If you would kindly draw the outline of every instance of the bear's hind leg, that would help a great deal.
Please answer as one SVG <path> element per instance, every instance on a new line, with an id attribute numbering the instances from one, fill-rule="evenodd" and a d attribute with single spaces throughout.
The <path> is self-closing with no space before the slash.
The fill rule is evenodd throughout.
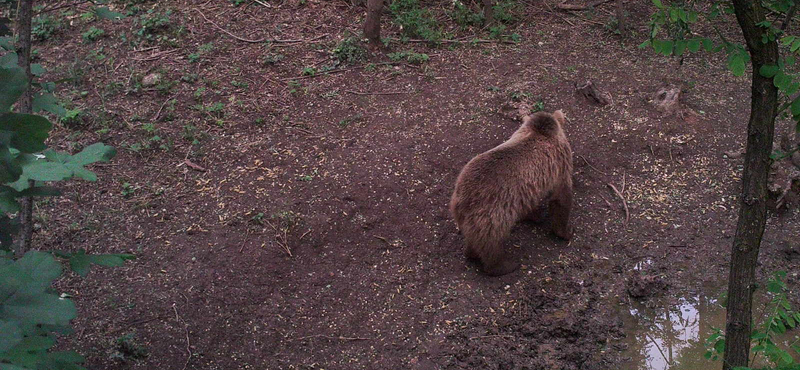
<path id="1" fill-rule="evenodd" d="M 553 193 L 549 205 L 550 216 L 552 217 L 552 229 L 555 234 L 562 239 L 569 240 L 572 236 L 573 229 L 572 228 L 569 221 L 572 202 L 572 190 L 570 186 L 566 185 L 563 185 Z"/>

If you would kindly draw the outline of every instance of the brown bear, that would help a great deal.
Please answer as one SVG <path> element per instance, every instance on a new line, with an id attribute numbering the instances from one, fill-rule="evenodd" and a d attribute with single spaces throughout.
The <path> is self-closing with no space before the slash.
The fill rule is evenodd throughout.
<path id="1" fill-rule="evenodd" d="M 524 117 L 522 126 L 507 141 L 469 161 L 458 176 L 450 204 L 450 210 L 467 244 L 465 254 L 467 258 L 479 260 L 485 272 L 493 277 L 507 274 L 519 268 L 519 263 L 508 259 L 502 244 L 516 223 L 524 219 L 537 219 L 540 204 L 549 199 L 549 215 L 552 219 L 552 229 L 557 236 L 569 240 L 572 233 L 569 218 L 572 200 L 572 152 L 562 127 L 566 120 L 561 110 L 554 113 L 539 112 L 531 116 Z"/>

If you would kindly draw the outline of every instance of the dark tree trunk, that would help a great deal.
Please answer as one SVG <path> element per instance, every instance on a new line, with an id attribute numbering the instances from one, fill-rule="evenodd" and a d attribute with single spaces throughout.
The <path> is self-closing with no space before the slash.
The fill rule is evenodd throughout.
<path id="1" fill-rule="evenodd" d="M 492 24 L 494 20 L 493 7 L 493 1 L 491 0 L 482 0 L 483 5 L 484 19 L 484 24 L 486 25 L 490 25 Z"/>
<path id="2" fill-rule="evenodd" d="M 621 36 L 624 37 L 627 35 L 627 21 L 625 18 L 623 3 L 623 0 L 616 0 L 615 15 L 617 19 L 617 26 Z"/>
<path id="3" fill-rule="evenodd" d="M 364 36 L 368 39 L 371 46 L 376 47 L 381 47 L 380 30 L 380 20 L 383 9 L 383 0 L 367 0 L 367 14 L 364 26 Z"/>
<path id="4" fill-rule="evenodd" d="M 18 4 L 16 30 L 18 41 L 17 45 L 18 65 L 25 70 L 30 85 L 32 78 L 30 63 L 30 58 L 32 45 L 31 40 L 31 31 L 33 0 L 20 0 Z M 32 213 L 33 215 L 33 201 L 32 197 L 25 197 L 22 202 L 22 207 L 20 215 L 22 226 L 16 250 L 17 255 L 20 255 L 31 249 L 31 245 L 33 230 Z M 32 113 L 32 93 L 29 85 L 29 87 L 18 102 L 18 109 L 20 113 Z"/>
<path id="5" fill-rule="evenodd" d="M 760 245 L 766 222 L 767 175 L 769 170 L 774 131 L 774 122 L 777 110 L 777 91 L 772 78 L 766 78 L 760 75 L 759 71 L 762 65 L 777 65 L 778 49 L 776 41 L 761 43 L 765 29 L 756 25 L 765 20 L 765 11 L 760 1 L 733 0 L 736 17 L 741 28 L 749 50 L 753 69 L 751 95 L 751 113 L 748 125 L 748 132 L 740 202 L 739 218 L 733 244 L 729 278 L 725 349 L 723 370 L 748 366 L 750 347 L 752 296 L 755 286 L 755 271 Z"/>

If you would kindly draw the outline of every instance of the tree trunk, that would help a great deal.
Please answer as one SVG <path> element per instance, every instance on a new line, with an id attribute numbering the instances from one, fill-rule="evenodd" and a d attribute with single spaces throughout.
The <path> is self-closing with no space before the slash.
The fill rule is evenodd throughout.
<path id="1" fill-rule="evenodd" d="M 18 4 L 16 26 L 16 31 L 18 39 L 17 47 L 18 65 L 25 70 L 29 86 L 18 102 L 18 109 L 20 113 L 32 114 L 32 94 L 30 86 L 32 79 L 30 64 L 30 58 L 32 46 L 31 40 L 33 0 L 20 0 Z M 20 233 L 16 250 L 18 256 L 31 249 L 31 245 L 33 230 L 32 214 L 33 214 L 33 197 L 27 197 L 22 200 L 22 208 L 20 214 L 22 227 Z M 30 186 L 34 185 L 32 180 Z"/>
<path id="2" fill-rule="evenodd" d="M 367 0 L 367 14 L 364 26 L 364 36 L 368 39 L 371 46 L 376 47 L 381 47 L 380 30 L 380 20 L 383 9 L 383 0 Z"/>
<path id="3" fill-rule="evenodd" d="M 765 228 L 766 218 L 767 177 L 769 169 L 774 131 L 774 122 L 777 110 L 777 91 L 772 78 L 766 78 L 760 75 L 759 71 L 762 65 L 777 65 L 778 53 L 777 42 L 762 43 L 762 35 L 766 29 L 756 26 L 765 19 L 765 11 L 760 1 L 733 0 L 734 10 L 750 53 L 753 70 L 751 94 L 751 113 L 748 125 L 748 133 L 740 201 L 739 219 L 733 244 L 729 278 L 726 332 L 726 341 L 723 370 L 748 366 L 750 347 L 752 296 L 755 286 L 755 271 L 761 239 Z"/>
<path id="4" fill-rule="evenodd" d="M 490 25 L 492 24 L 494 20 L 493 9 L 493 1 L 491 0 L 484 0 L 482 1 L 483 5 L 484 19 L 484 24 L 486 25 Z"/>
<path id="5" fill-rule="evenodd" d="M 627 21 L 625 18 L 623 3 L 623 0 L 616 0 L 615 15 L 617 19 L 617 25 L 620 36 L 625 37 L 627 34 Z"/>

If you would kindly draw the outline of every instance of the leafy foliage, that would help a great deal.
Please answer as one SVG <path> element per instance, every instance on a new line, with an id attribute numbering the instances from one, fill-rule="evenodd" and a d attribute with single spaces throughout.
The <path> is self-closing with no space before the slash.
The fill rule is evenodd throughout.
<path id="1" fill-rule="evenodd" d="M 62 27 L 62 23 L 56 16 L 49 14 L 43 14 L 36 17 L 32 20 L 32 29 L 31 33 L 34 38 L 38 40 L 46 40 L 48 39 L 60 31 Z"/>
<path id="2" fill-rule="evenodd" d="M 76 308 L 72 301 L 56 294 L 50 288 L 54 280 L 62 275 L 62 267 L 50 253 L 31 251 L 18 260 L 11 260 L 10 253 L 0 252 L 0 369 L 84 369 L 78 365 L 84 362 L 84 357 L 73 351 L 49 351 L 56 343 L 56 334 L 68 334 L 72 332 L 70 321 L 76 317 Z M 134 256 L 125 254 L 107 255 L 87 255 L 82 250 L 75 254 L 55 253 L 60 256 L 69 259 L 73 271 L 84 277 L 88 272 L 90 264 L 97 264 L 105 266 L 119 266 Z"/>
<path id="3" fill-rule="evenodd" d="M 754 359 L 763 356 L 773 367 L 761 368 L 761 370 L 791 370 L 800 368 L 800 362 L 795 361 L 790 351 L 777 345 L 775 337 L 784 334 L 789 330 L 794 329 L 800 324 L 800 313 L 793 308 L 788 299 L 788 290 L 784 281 L 786 277 L 786 271 L 777 271 L 768 281 L 766 287 L 772 298 L 768 306 L 769 313 L 760 326 L 751 333 L 752 350 Z M 704 355 L 706 359 L 718 360 L 725 350 L 725 338 L 720 328 L 705 341 L 708 349 Z M 794 343 L 789 349 L 800 356 L 800 345 Z M 751 370 L 748 368 L 737 368 L 737 370 Z"/>
<path id="4" fill-rule="evenodd" d="M 432 42 L 437 42 L 442 39 L 443 34 L 430 10 L 421 8 L 418 0 L 395 0 L 390 4 L 389 9 L 394 17 L 394 21 L 401 27 L 404 34 L 409 37 L 421 38 L 421 39 Z"/>
<path id="5" fill-rule="evenodd" d="M 0 78 L 9 83 L 0 84 L 0 224 L 7 227 L 0 228 L 0 249 L 10 250 L 12 238 L 16 230 L 17 220 L 7 216 L 18 212 L 20 208 L 17 198 L 28 196 L 51 196 L 60 194 L 56 189 L 37 183 L 32 188 L 28 180 L 34 180 L 39 182 L 50 181 L 60 181 L 76 177 L 91 181 L 96 181 L 96 175 L 83 167 L 98 161 L 108 161 L 116 154 L 114 148 L 98 143 L 89 146 L 79 153 L 71 155 L 46 149 L 45 143 L 52 125 L 45 117 L 31 114 L 10 113 L 12 105 L 28 87 L 24 71 L 18 67 L 11 68 L 0 68 Z"/>
<path id="6" fill-rule="evenodd" d="M 337 45 L 332 51 L 333 54 L 341 64 L 352 64 L 366 60 L 367 53 L 363 46 L 361 45 L 356 37 L 347 37 L 337 44 Z"/>
<path id="7" fill-rule="evenodd" d="M 665 4 L 660 0 L 651 0 L 656 8 L 650 23 L 651 30 L 649 39 L 641 44 L 640 48 L 651 46 L 654 51 L 666 56 L 673 55 L 677 56 L 702 51 L 714 53 L 724 51 L 727 56 L 727 67 L 736 76 L 743 76 L 750 60 L 750 55 L 745 46 L 726 39 L 722 33 L 717 30 L 715 23 L 724 16 L 733 14 L 732 4 L 725 2 L 714 2 L 707 13 L 702 13 L 694 9 L 695 1 L 678 1 Z M 774 84 L 787 100 L 779 107 L 779 114 L 792 117 L 797 124 L 797 130 L 800 130 L 800 97 L 791 98 L 800 90 L 800 77 L 794 67 L 797 61 L 797 56 L 800 52 L 800 37 L 786 34 L 776 26 L 777 18 L 784 19 L 795 0 L 761 0 L 762 4 L 776 15 L 776 20 L 770 20 L 757 24 L 766 30 L 762 42 L 780 40 L 781 52 L 787 55 L 779 59 L 778 65 L 766 65 L 758 71 L 762 76 L 773 79 Z M 719 40 L 715 41 L 709 37 L 695 36 L 691 28 L 702 21 L 709 23 L 716 32 Z M 659 38 L 662 32 L 666 34 L 666 38 Z"/>
<path id="8" fill-rule="evenodd" d="M 429 55 L 422 53 L 418 53 L 411 51 L 404 51 L 400 52 L 396 52 L 387 54 L 390 60 L 398 62 L 401 61 L 406 61 L 412 64 L 423 64 L 429 60 Z"/>

